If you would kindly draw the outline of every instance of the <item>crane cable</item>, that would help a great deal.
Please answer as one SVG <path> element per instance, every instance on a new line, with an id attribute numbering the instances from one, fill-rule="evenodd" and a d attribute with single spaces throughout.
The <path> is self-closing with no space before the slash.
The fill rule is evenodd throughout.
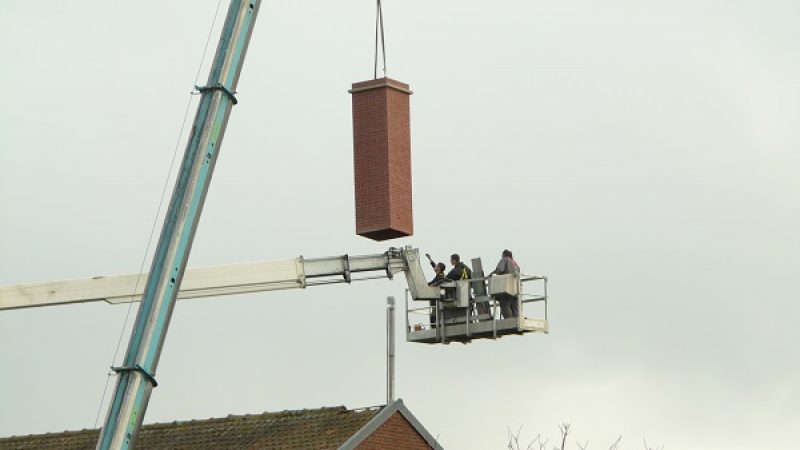
<path id="1" fill-rule="evenodd" d="M 378 61 L 379 39 L 380 37 L 380 46 L 382 55 L 383 69 L 383 75 L 385 78 L 387 74 L 386 63 L 386 54 L 384 34 L 384 27 L 381 0 L 377 0 L 376 9 L 375 39 L 374 66 L 374 79 L 377 79 L 378 69 Z"/>
<path id="2" fill-rule="evenodd" d="M 155 231 L 165 198 L 177 157 L 180 145 L 186 126 L 194 95 L 199 93 L 191 90 L 188 99 L 168 170 L 155 216 L 153 220 L 149 237 L 131 297 L 111 364 L 112 367 L 117 360 L 134 301 L 144 270 L 147 259 L 152 243 Z M 222 0 L 219 0 L 210 26 L 204 48 L 196 74 L 194 83 L 191 86 L 197 86 L 202 68 L 206 58 L 211 38 L 219 13 L 222 2 Z M 109 383 L 111 379 L 117 373 L 110 371 L 107 375 L 106 381 L 98 407 L 94 427 L 97 428 L 100 416 L 107 392 Z"/>

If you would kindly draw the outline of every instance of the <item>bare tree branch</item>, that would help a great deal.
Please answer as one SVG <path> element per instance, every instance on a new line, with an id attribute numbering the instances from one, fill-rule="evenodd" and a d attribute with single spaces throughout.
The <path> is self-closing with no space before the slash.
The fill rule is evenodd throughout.
<path id="1" fill-rule="evenodd" d="M 541 439 L 541 434 L 540 434 L 533 440 L 532 440 L 526 448 L 526 450 L 532 450 L 533 448 L 534 443 L 535 443 Z"/>
<path id="2" fill-rule="evenodd" d="M 558 427 L 560 428 L 562 439 L 560 450 L 565 450 L 565 446 L 568 435 L 569 434 L 570 424 L 566 423 L 563 424 Z"/>
<path id="3" fill-rule="evenodd" d="M 571 432 L 571 423 L 563 423 L 558 426 L 561 437 L 560 447 L 557 440 L 554 445 L 549 446 L 549 439 L 544 439 L 541 432 L 523 448 L 520 439 L 522 427 L 521 424 L 515 433 L 510 427 L 507 427 L 508 450 L 567 450 L 566 443 Z M 623 437 L 621 433 L 612 444 L 608 448 L 608 450 L 618 450 Z M 665 446 L 663 444 L 658 446 L 652 447 L 643 439 L 644 450 L 664 450 Z M 579 441 L 575 441 L 578 450 L 586 450 L 590 447 L 588 440 L 583 443 Z"/>
<path id="4" fill-rule="evenodd" d="M 519 430 L 515 433 L 511 431 L 510 427 L 507 427 L 508 439 L 508 444 L 507 448 L 510 450 L 522 450 L 519 441 L 519 437 L 521 433 L 522 425 L 520 425 Z M 531 448 L 532 443 L 525 449 L 528 450 Z"/>

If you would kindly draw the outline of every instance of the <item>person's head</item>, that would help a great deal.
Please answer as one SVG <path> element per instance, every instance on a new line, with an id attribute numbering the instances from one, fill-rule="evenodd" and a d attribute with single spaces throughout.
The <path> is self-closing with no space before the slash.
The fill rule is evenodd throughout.
<path id="1" fill-rule="evenodd" d="M 451 257 L 450 261 L 453 266 L 457 265 L 460 261 L 460 256 L 457 254 L 452 254 Z"/>
<path id="2" fill-rule="evenodd" d="M 439 273 L 443 273 L 446 269 L 446 267 L 444 263 L 440 262 L 436 264 L 435 269 L 434 269 L 437 274 Z"/>
<path id="3" fill-rule="evenodd" d="M 506 249 L 502 251 L 502 257 L 514 258 L 513 257 L 512 253 L 510 250 Z"/>

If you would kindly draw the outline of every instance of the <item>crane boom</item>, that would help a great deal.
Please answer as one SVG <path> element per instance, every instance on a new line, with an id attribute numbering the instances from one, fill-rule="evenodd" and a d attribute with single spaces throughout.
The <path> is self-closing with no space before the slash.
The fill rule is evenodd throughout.
<path id="1" fill-rule="evenodd" d="M 231 0 L 206 85 L 196 87 L 201 95 L 194 121 L 153 258 L 152 265 L 145 283 L 141 301 L 122 366 L 113 368 L 119 375 L 96 448 L 100 450 L 133 448 L 148 405 L 152 390 L 156 385 L 155 375 L 177 296 L 183 278 L 197 228 L 232 108 L 237 101 L 235 95 L 244 59 L 261 2 L 257 0 Z"/>
<path id="2" fill-rule="evenodd" d="M 179 299 L 186 299 L 287 289 L 299 289 L 315 285 L 357 281 L 365 278 L 352 277 L 356 274 L 369 274 L 366 279 L 379 278 L 392 278 L 394 274 L 406 270 L 407 261 L 418 261 L 418 251 L 414 249 L 392 249 L 384 253 L 358 256 L 346 255 L 308 259 L 302 257 L 279 261 L 265 261 L 186 269 L 177 297 Z M 135 302 L 141 301 L 144 288 L 143 280 L 148 277 L 148 273 L 111 276 L 101 276 L 83 279 L 4 286 L 0 286 L 0 310 L 5 310 L 102 301 L 112 304 Z M 422 274 L 421 267 L 412 272 Z"/>

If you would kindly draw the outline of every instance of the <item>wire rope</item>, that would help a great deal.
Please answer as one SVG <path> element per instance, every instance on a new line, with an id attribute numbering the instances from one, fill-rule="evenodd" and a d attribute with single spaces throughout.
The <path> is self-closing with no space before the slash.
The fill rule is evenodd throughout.
<path id="1" fill-rule="evenodd" d="M 380 40 L 380 47 L 382 55 L 383 69 L 384 78 L 387 74 L 386 61 L 385 36 L 384 29 L 383 16 L 381 0 L 377 0 L 376 5 L 376 15 L 375 38 L 374 67 L 374 79 L 377 79 L 378 67 L 378 62 L 379 42 Z"/>

